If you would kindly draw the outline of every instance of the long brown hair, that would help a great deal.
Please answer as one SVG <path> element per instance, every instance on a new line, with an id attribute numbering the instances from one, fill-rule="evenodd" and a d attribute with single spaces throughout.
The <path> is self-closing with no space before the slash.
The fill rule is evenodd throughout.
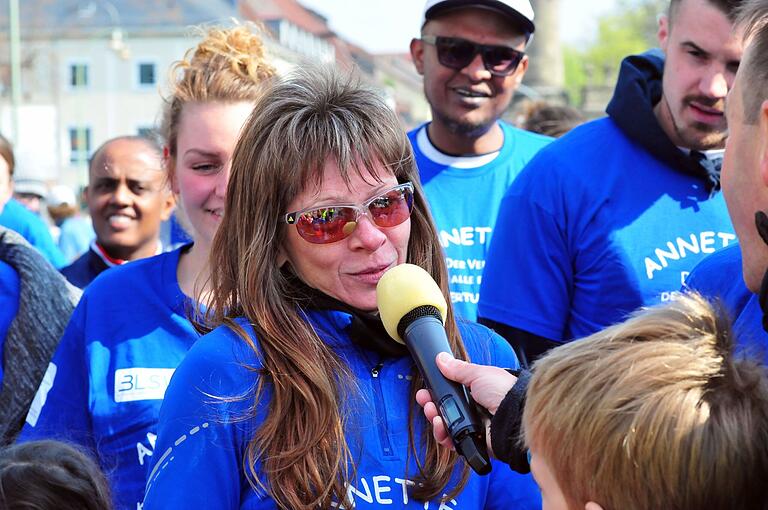
<path id="1" fill-rule="evenodd" d="M 344 428 L 347 420 L 338 404 L 345 390 L 354 384 L 348 369 L 300 314 L 289 282 L 278 266 L 278 254 L 288 226 L 279 221 L 293 198 L 308 186 L 321 186 L 325 162 L 335 160 L 346 183 L 353 174 L 381 179 L 374 171 L 379 161 L 401 181 L 412 181 L 416 189 L 407 260 L 429 271 L 448 299 L 447 272 L 435 227 L 422 192 L 409 142 L 396 117 L 376 93 L 361 86 L 353 79 L 321 67 L 297 72 L 267 89 L 244 127 L 234 153 L 226 203 L 226 213 L 214 239 L 210 259 L 212 293 L 208 308 L 208 327 L 228 324 L 250 345 L 264 365 L 254 398 L 257 403 L 268 383 L 273 393 L 268 414 L 248 446 L 244 469 L 253 488 L 266 490 L 282 509 L 311 509 L 345 501 L 352 463 Z M 422 416 L 411 407 L 409 424 L 410 453 L 416 457 L 420 470 L 412 496 L 425 501 L 442 495 L 459 460 L 454 452 L 438 447 L 426 425 L 419 444 L 427 444 L 421 459 L 417 452 L 413 423 Z M 467 357 L 450 307 L 446 323 L 449 341 L 457 357 Z M 253 324 L 258 338 L 258 348 L 249 336 L 231 323 L 234 317 L 245 317 Z M 412 376 L 411 395 L 424 384 L 416 372 Z M 469 472 L 463 465 L 462 479 L 451 495 L 461 491 Z M 254 467 L 260 461 L 266 480 L 259 480 Z"/>

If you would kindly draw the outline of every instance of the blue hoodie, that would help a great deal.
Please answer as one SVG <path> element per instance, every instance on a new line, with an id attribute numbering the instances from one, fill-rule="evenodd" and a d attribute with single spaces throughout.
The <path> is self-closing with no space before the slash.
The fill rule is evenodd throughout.
<path id="1" fill-rule="evenodd" d="M 252 396 L 259 379 L 260 360 L 249 346 L 228 327 L 220 327 L 196 342 L 173 376 L 161 411 L 156 449 L 148 479 L 144 510 L 173 508 L 240 509 L 277 509 L 272 499 L 250 487 L 243 471 L 244 455 L 249 441 L 269 410 L 271 384 L 267 382 L 265 395 L 258 404 L 254 418 L 243 419 L 254 402 Z M 491 475 L 482 476 L 472 473 L 464 490 L 453 499 L 442 503 L 435 501 L 426 503 L 413 500 L 408 490 L 417 467 L 413 456 L 408 454 L 408 408 L 414 413 L 417 439 L 427 424 L 409 393 L 413 361 L 409 356 L 389 357 L 364 348 L 350 339 L 347 333 L 353 316 L 343 312 L 314 311 L 309 313 L 310 322 L 326 344 L 330 346 L 347 365 L 354 379 L 342 402 L 350 418 L 345 429 L 351 454 L 355 461 L 354 478 L 348 493 L 357 510 L 383 507 L 439 510 L 516 509 L 541 508 L 540 494 L 531 476 L 514 473 L 505 464 L 495 461 Z M 511 349 L 502 338 L 482 326 L 465 323 L 460 325 L 463 340 L 472 359 L 478 363 L 514 367 L 518 364 Z M 247 321 L 238 321 L 257 346 L 259 342 Z M 254 467 L 261 478 L 259 462 Z"/>
<path id="2" fill-rule="evenodd" d="M 540 151 L 511 186 L 503 200 L 485 268 L 478 316 L 560 342 L 585 336 L 621 320 L 638 307 L 666 301 L 679 288 L 693 266 L 706 255 L 736 240 L 723 198 L 707 170 L 691 160 L 667 138 L 653 112 L 653 106 L 660 100 L 664 55 L 655 51 L 623 60 L 616 92 L 607 110 L 609 116 L 582 125 Z"/>

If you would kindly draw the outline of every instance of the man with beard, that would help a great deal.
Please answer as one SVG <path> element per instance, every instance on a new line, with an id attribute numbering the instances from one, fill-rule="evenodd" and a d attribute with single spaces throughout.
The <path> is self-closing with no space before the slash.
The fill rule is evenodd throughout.
<path id="1" fill-rule="evenodd" d="M 735 237 L 719 187 L 719 168 L 727 132 L 723 104 L 741 60 L 742 39 L 734 28 L 733 17 L 740 0 L 672 0 L 666 15 L 660 18 L 658 35 L 662 53 L 655 51 L 623 60 L 615 93 L 607 109 L 608 117 L 582 125 L 540 152 L 511 186 L 502 203 L 482 285 L 478 315 L 512 343 L 524 364 L 559 343 L 582 337 L 621 320 L 638 307 L 668 300 L 700 258 L 734 241 Z"/>
<path id="2" fill-rule="evenodd" d="M 173 209 L 174 200 L 166 181 L 166 175 L 162 168 L 162 149 L 151 140 L 136 136 L 121 136 L 107 141 L 93 153 L 89 166 L 89 183 L 85 193 L 96 237 L 86 253 L 62 270 L 62 274 L 75 286 L 83 289 L 99 274 L 110 267 L 129 261 L 148 257 L 161 253 L 160 232 L 161 222 L 168 219 Z"/>
<path id="3" fill-rule="evenodd" d="M 506 189 L 536 152 L 551 140 L 546 137 L 520 130 L 500 120 L 528 68 L 528 58 L 523 52 L 534 30 L 533 10 L 528 0 L 480 0 L 476 1 L 428 0 L 425 6 L 421 37 L 411 41 L 410 50 L 416 69 L 423 77 L 425 94 L 431 107 L 432 121 L 409 132 L 421 179 L 435 219 L 450 273 L 451 297 L 457 314 L 468 320 L 475 320 L 479 289 L 488 246 L 495 225 L 498 207 Z"/>

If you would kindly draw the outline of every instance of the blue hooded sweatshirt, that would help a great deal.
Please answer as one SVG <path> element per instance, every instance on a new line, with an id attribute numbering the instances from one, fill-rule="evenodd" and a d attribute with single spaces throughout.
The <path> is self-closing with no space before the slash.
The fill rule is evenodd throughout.
<path id="1" fill-rule="evenodd" d="M 502 203 L 481 286 L 479 316 L 560 343 L 592 333 L 621 320 L 638 307 L 666 301 L 678 289 L 698 260 L 736 240 L 716 175 L 694 161 L 668 139 L 652 110 L 661 98 L 663 55 L 657 50 L 624 59 L 615 93 L 607 109 L 608 117 L 586 123 L 541 150 L 510 187 Z"/>

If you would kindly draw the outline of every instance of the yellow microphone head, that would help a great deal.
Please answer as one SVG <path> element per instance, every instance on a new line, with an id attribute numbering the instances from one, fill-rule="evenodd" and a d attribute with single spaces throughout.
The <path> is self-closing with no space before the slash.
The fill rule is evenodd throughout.
<path id="1" fill-rule="evenodd" d="M 447 303 L 439 287 L 429 273 L 420 267 L 412 264 L 402 264 L 389 269 L 380 279 L 377 285 L 377 301 L 380 316 L 387 332 L 396 342 L 405 343 L 398 332 L 398 326 L 402 318 L 411 311 L 422 306 L 433 306 L 439 310 L 443 323 L 447 314 Z"/>

